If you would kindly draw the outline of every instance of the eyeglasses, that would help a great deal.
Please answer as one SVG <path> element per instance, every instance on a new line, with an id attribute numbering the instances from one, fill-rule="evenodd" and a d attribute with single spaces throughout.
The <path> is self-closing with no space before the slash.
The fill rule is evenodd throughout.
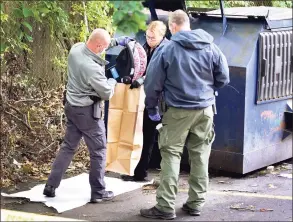
<path id="1" fill-rule="evenodd" d="M 147 37 L 145 38 L 151 40 L 152 41 L 156 40 L 156 37 L 152 37 L 148 36 L 145 32 L 144 36 Z"/>

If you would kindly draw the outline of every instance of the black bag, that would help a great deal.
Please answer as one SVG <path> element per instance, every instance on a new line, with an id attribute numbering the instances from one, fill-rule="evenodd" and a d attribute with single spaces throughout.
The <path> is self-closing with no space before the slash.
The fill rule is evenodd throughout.
<path id="1" fill-rule="evenodd" d="M 113 66 L 112 66 L 106 70 L 106 77 L 109 78 L 113 78 L 113 73 L 112 75 L 111 69 L 115 68 L 119 76 L 120 77 L 116 78 L 117 82 L 121 82 L 121 78 L 129 76 L 132 80 L 134 72 L 134 65 L 133 52 L 129 46 L 128 43 L 122 50 L 115 60 L 116 64 Z"/>

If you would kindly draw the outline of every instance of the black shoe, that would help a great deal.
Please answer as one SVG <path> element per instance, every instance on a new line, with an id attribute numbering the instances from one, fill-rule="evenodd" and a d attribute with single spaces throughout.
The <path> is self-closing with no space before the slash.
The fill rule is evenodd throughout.
<path id="1" fill-rule="evenodd" d="M 181 209 L 186 212 L 190 214 L 192 216 L 200 216 L 201 212 L 199 210 L 190 208 L 187 204 L 183 204 L 183 207 Z"/>
<path id="2" fill-rule="evenodd" d="M 105 191 L 105 192 L 102 197 L 95 198 L 91 198 L 90 201 L 90 203 L 100 203 L 100 202 L 112 200 L 114 197 L 114 193 L 111 191 Z"/>
<path id="3" fill-rule="evenodd" d="M 127 181 L 140 182 L 149 182 L 151 181 L 147 178 L 140 178 L 133 176 L 126 175 L 122 175 L 121 178 L 123 181 Z"/>
<path id="4" fill-rule="evenodd" d="M 159 210 L 155 207 L 153 207 L 149 209 L 141 209 L 140 212 L 141 216 L 148 218 L 157 219 L 171 220 L 175 218 L 176 218 L 176 217 L 175 213 L 169 213 L 163 212 Z"/>
<path id="5" fill-rule="evenodd" d="M 48 197 L 55 197 L 55 188 L 52 186 L 46 184 L 44 189 L 43 194 Z"/>

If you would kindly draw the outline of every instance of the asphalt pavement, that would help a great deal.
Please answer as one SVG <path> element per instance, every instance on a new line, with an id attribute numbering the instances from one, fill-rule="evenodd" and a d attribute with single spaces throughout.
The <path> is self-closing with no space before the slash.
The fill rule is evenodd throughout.
<path id="1" fill-rule="evenodd" d="M 220 173 L 212 173 L 210 177 L 210 184 L 206 202 L 200 217 L 193 217 L 188 215 L 180 209 L 182 205 L 186 200 L 188 196 L 188 172 L 181 172 L 179 183 L 179 192 L 176 201 L 176 217 L 175 221 L 292 221 L 292 160 L 285 163 L 276 164 L 273 169 L 262 169 L 244 176 L 234 176 L 224 175 Z M 1 197 L 1 209 L 6 209 L 48 215 L 55 215 L 59 217 L 71 218 L 72 220 L 77 219 L 92 221 L 155 221 L 140 216 L 138 211 L 142 208 L 150 208 L 156 204 L 156 191 L 155 186 L 147 186 L 147 187 L 117 196 L 113 201 L 96 204 L 89 204 L 58 214 L 55 209 L 47 207 L 42 203 L 34 203 L 23 199 L 7 198 Z M 151 170 L 150 176 L 158 180 L 159 176 L 159 170 Z M 21 189 L 26 189 L 26 186 L 31 186 L 35 184 L 23 184 Z M 112 173 L 108 173 L 107 176 L 118 176 Z"/>

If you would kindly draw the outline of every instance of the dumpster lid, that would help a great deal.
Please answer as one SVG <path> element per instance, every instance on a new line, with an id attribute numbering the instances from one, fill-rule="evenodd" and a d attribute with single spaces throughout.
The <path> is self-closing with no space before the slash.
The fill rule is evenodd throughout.
<path id="1" fill-rule="evenodd" d="M 241 7 L 229 8 L 225 8 L 224 12 L 225 18 L 236 19 L 251 19 L 262 20 L 266 22 L 266 29 L 274 30 L 281 29 L 287 29 L 293 26 L 292 23 L 292 13 L 291 9 L 287 8 L 268 7 L 264 6 L 258 7 Z M 193 11 L 189 11 L 193 17 L 201 17 L 220 18 L 222 17 L 220 8 L 216 10 L 210 11 L 202 13 Z"/>
<path id="2" fill-rule="evenodd" d="M 225 15 L 228 17 L 248 17 L 252 16 L 256 17 L 266 17 L 270 20 L 275 20 L 292 19 L 292 9 L 288 8 L 269 7 L 261 6 L 259 7 L 243 7 L 225 8 Z M 214 10 L 212 11 L 206 12 L 207 15 L 217 15 L 221 16 L 221 11 L 219 10 Z"/>

